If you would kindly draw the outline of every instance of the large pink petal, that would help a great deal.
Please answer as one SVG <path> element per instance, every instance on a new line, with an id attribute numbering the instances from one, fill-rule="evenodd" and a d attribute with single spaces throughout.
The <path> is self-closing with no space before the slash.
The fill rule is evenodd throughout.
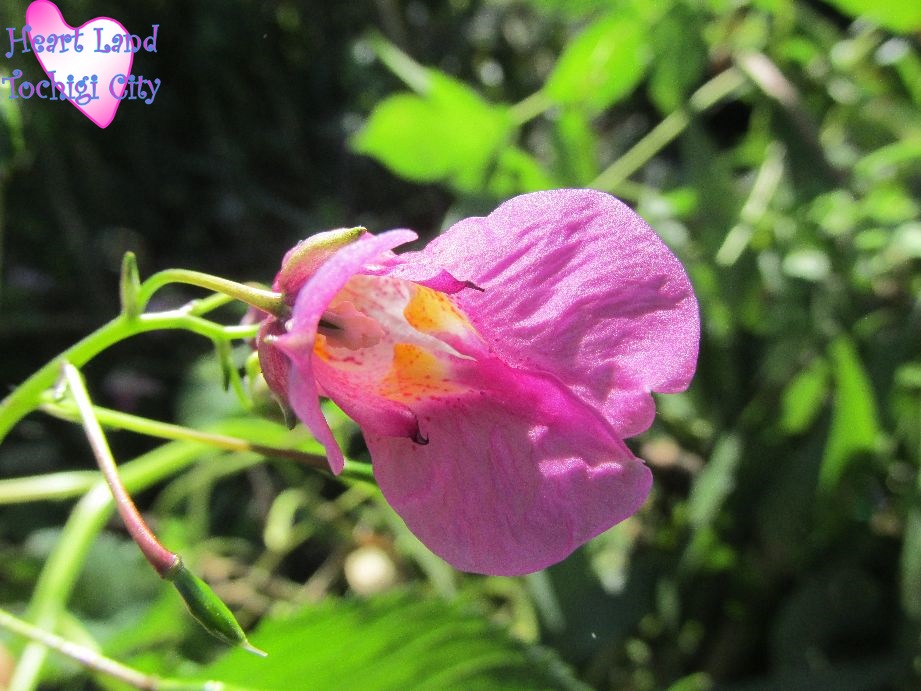
<path id="1" fill-rule="evenodd" d="M 498 575 L 516 575 L 532 572 L 562 560 L 580 545 L 634 513 L 646 498 L 651 484 L 651 473 L 620 441 L 598 432 L 590 411 L 574 410 L 545 425 L 524 417 L 491 396 L 450 400 L 419 415 L 430 444 L 423 447 L 405 439 L 366 434 L 376 478 L 387 500 L 424 544 L 459 570 Z M 588 433 L 574 423 L 584 413 Z"/>
<path id="2" fill-rule="evenodd" d="M 559 190 L 522 195 L 507 202 L 486 217 L 464 219 L 420 251 L 401 255 L 401 262 L 390 268 L 389 275 L 410 280 L 429 280 L 446 270 L 459 281 L 470 281 L 485 291 L 464 290 L 453 296 L 492 348 L 506 362 L 526 370 L 550 372 L 588 403 L 600 409 L 620 436 L 631 436 L 649 427 L 655 410 L 649 391 L 674 392 L 686 389 L 695 369 L 699 337 L 698 306 L 684 268 L 645 222 L 624 204 L 609 195 L 591 190 Z"/>
<path id="3" fill-rule="evenodd" d="M 289 374 L 288 389 L 289 403 L 298 416 L 325 447 L 330 465 L 334 473 L 338 474 L 344 466 L 344 458 L 319 407 L 319 393 L 313 372 L 313 353 L 319 320 L 333 298 L 351 277 L 383 252 L 415 239 L 417 234 L 407 230 L 397 230 L 374 236 L 365 236 L 335 252 L 307 281 L 300 290 L 285 334 L 277 338 L 274 344 L 289 357 L 293 366 Z"/>

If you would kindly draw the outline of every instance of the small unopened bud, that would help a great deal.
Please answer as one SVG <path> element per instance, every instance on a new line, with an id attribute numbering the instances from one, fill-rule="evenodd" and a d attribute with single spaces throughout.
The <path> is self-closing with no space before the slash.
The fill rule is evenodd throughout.
<path id="1" fill-rule="evenodd" d="M 129 251 L 123 257 L 120 280 L 120 297 L 122 312 L 131 319 L 138 317 L 139 312 L 138 295 L 140 291 L 140 281 L 137 260 L 135 254 Z"/>
<path id="2" fill-rule="evenodd" d="M 231 611 L 206 583 L 186 568 L 180 559 L 173 568 L 163 576 L 173 584 L 186 604 L 191 615 L 211 634 L 227 644 L 238 647 L 265 658 L 267 653 L 251 645 L 242 629 Z"/>
<path id="3" fill-rule="evenodd" d="M 367 230 L 361 227 L 334 230 L 316 234 L 302 241 L 287 253 L 283 260 L 281 270 L 276 278 L 274 287 L 293 303 L 300 289 L 309 277 L 339 249 L 359 239 Z"/>

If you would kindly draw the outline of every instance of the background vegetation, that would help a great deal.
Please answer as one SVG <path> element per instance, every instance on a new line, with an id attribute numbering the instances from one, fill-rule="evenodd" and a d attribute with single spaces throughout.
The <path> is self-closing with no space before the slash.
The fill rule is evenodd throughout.
<path id="1" fill-rule="evenodd" d="M 173 3 L 60 0 L 70 24 L 110 15 L 141 36 L 160 24 L 157 54 L 138 53 L 133 72 L 163 80 L 154 105 L 124 102 L 111 126 L 101 131 L 68 104 L 0 98 L 0 291 L 2 384 L 9 388 L 118 311 L 117 272 L 125 249 L 138 253 L 143 274 L 179 265 L 242 280 L 271 280 L 285 250 L 312 232 L 340 226 L 411 227 L 427 235 L 522 191 L 587 185 L 616 194 L 638 209 L 686 264 L 701 301 L 704 332 L 697 378 L 687 394 L 661 397 L 654 428 L 631 443 L 657 477 L 653 496 L 640 513 L 551 569 L 521 580 L 457 574 L 423 549 L 367 484 L 344 485 L 283 460 L 112 434 L 116 456 L 176 467 L 138 497 L 162 538 L 210 581 L 272 655 L 265 662 L 226 650 L 198 630 L 113 521 L 99 535 L 82 523 L 73 499 L 40 502 L 4 495 L 0 509 L 0 604 L 34 617 L 37 598 L 54 611 L 57 630 L 137 668 L 170 676 L 265 684 L 271 688 L 430 688 L 785 689 L 916 689 L 921 673 L 921 82 L 921 4 L 894 0 L 505 0 Z M 118 347 L 85 369 L 96 401 L 125 411 L 310 449 L 311 440 L 249 415 L 224 390 L 207 344 L 190 335 L 152 334 Z M 36 413 L 0 445 L 0 479 L 93 467 L 80 428 Z M 40 671 L 46 689 L 112 686 L 50 656 Z M 0 686 L 24 642 L 0 633 Z M 21 27 L 27 2 L 1 0 L 0 27 Z M 0 60 L 0 73 L 41 74 L 33 57 Z M 356 459 L 366 454 L 354 426 L 330 411 Z M 50 564 L 76 580 L 72 588 L 48 583 Z M 175 305 L 200 293 L 190 290 L 165 299 Z"/>

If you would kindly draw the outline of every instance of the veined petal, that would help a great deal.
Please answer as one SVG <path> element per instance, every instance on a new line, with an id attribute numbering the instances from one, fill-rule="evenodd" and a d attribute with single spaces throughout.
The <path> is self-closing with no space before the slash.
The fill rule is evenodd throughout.
<path id="1" fill-rule="evenodd" d="M 516 575 L 536 571 L 563 559 L 578 546 L 634 513 L 644 501 L 651 486 L 651 473 L 617 438 L 582 431 L 574 424 L 586 411 L 577 409 L 564 412 L 561 420 L 538 424 L 490 396 L 461 398 L 444 402 L 440 409 L 423 412 L 421 423 L 431 441 L 423 447 L 404 439 L 366 433 L 366 440 L 374 462 L 374 473 L 385 497 L 423 544 L 460 570 L 497 575 Z M 587 428 L 597 429 L 589 415 Z"/>
<path id="2" fill-rule="evenodd" d="M 687 387 L 696 363 L 699 334 L 698 305 L 683 267 L 647 225 L 617 199 L 593 190 L 559 190 L 516 197 L 488 216 L 461 221 L 421 251 L 397 256 L 389 250 L 416 237 L 409 230 L 355 238 L 358 231 L 340 231 L 299 247 L 286 261 L 277 281 L 293 304 L 293 318 L 285 324 L 270 316 L 259 334 L 267 379 L 326 447 L 332 469 L 339 473 L 344 459 L 318 406 L 318 394 L 329 396 L 359 424 L 367 441 L 377 479 L 386 497 L 412 530 L 429 547 L 459 569 L 505 575 L 529 573 L 565 558 L 573 549 L 635 512 L 648 494 L 652 474 L 621 440 L 647 428 L 655 414 L 651 391 L 674 392 Z"/>
<path id="3" fill-rule="evenodd" d="M 352 276 L 383 252 L 415 239 L 417 234 L 407 230 L 398 230 L 375 236 L 364 236 L 338 250 L 310 276 L 299 292 L 286 333 L 277 337 L 274 344 L 286 354 L 292 363 L 288 385 L 289 403 L 300 418 L 324 446 L 333 472 L 339 474 L 344 466 L 344 458 L 319 407 L 319 393 L 314 371 L 313 358 L 319 321 L 330 302 Z"/>
<path id="4" fill-rule="evenodd" d="M 648 428 L 655 408 L 649 392 L 677 392 L 687 387 L 695 369 L 699 337 L 699 308 L 683 266 L 641 218 L 614 197 L 594 190 L 556 190 L 518 196 L 502 205 L 487 217 L 461 220 L 421 251 L 400 255 L 403 262 L 390 268 L 389 275 L 409 280 L 430 279 L 444 269 L 459 281 L 469 281 L 486 291 L 462 290 L 453 298 L 491 348 L 505 362 L 524 369 L 551 373 L 589 404 L 600 409 L 620 436 L 629 437 Z"/>

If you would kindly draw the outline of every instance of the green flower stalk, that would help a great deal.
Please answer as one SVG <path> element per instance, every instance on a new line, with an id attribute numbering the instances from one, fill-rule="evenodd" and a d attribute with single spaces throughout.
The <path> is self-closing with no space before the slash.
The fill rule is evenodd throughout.
<path id="1" fill-rule="evenodd" d="M 63 375 L 79 412 L 84 429 L 101 471 L 112 493 L 118 511 L 129 533 L 147 560 L 161 577 L 171 582 L 183 599 L 193 617 L 210 633 L 224 642 L 262 656 L 267 654 L 251 645 L 233 614 L 208 585 L 189 571 L 184 565 L 180 557 L 163 546 L 158 540 L 140 514 L 119 476 L 115 462 L 103 431 L 95 414 L 94 409 L 79 371 L 71 363 L 65 362 L 62 366 Z"/>

